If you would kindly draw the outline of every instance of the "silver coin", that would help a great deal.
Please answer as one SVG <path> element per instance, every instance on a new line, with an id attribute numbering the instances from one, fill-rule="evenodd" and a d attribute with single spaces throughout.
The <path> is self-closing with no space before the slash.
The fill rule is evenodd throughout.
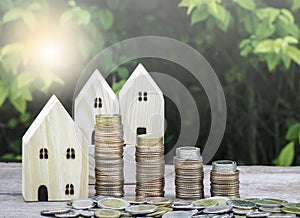
<path id="1" fill-rule="evenodd" d="M 253 218 L 267 217 L 271 215 L 271 213 L 269 212 L 264 212 L 252 211 L 254 212 L 250 212 L 246 214 L 246 217 Z"/>
<path id="2" fill-rule="evenodd" d="M 232 206 L 230 205 L 222 205 L 218 206 L 215 206 L 209 207 L 205 209 L 202 211 L 203 213 L 212 214 L 220 214 L 230 212 L 232 210 Z"/>

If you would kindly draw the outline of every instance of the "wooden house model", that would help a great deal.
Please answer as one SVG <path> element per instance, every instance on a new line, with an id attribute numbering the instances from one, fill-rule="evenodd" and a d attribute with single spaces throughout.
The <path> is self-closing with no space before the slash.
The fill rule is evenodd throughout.
<path id="1" fill-rule="evenodd" d="M 100 114 L 119 114 L 119 103 L 117 98 L 115 94 L 101 74 L 97 69 L 95 71 L 86 83 L 78 95 L 75 99 L 74 106 L 74 118 L 75 122 L 79 127 L 85 135 L 88 140 L 90 144 L 93 144 L 93 134 L 95 123 L 95 115 Z"/>
<path id="2" fill-rule="evenodd" d="M 88 197 L 88 143 L 85 137 L 63 106 L 55 96 L 52 96 L 25 134 L 22 139 L 22 190 L 23 196 L 26 201 L 54 201 L 67 200 L 75 198 L 84 198 Z"/>
<path id="3" fill-rule="evenodd" d="M 147 71 L 142 64 L 139 64 L 129 78 L 120 91 L 119 94 L 120 109 L 122 117 L 122 122 L 124 126 L 124 139 L 126 144 L 136 145 L 136 141 L 137 135 L 142 134 L 149 134 L 157 136 L 164 136 L 164 98 L 162 92 L 158 86 Z"/>

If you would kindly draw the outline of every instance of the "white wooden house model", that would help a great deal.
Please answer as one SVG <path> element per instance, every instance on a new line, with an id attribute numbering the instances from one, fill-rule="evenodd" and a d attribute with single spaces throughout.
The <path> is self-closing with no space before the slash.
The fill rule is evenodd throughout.
<path id="1" fill-rule="evenodd" d="M 117 98 L 115 94 L 101 74 L 97 69 L 95 71 L 86 83 L 78 95 L 75 99 L 74 106 L 74 119 L 76 123 L 83 132 L 88 140 L 90 141 L 90 144 L 93 144 L 93 134 L 95 123 L 95 115 L 100 114 L 119 114 L 119 103 Z"/>
<path id="2" fill-rule="evenodd" d="M 88 144 L 87 140 L 63 106 L 55 96 L 52 96 L 25 134 L 22 139 L 22 190 L 23 196 L 26 201 L 52 201 L 67 200 L 75 198 L 84 198 L 88 197 Z"/>
<path id="3" fill-rule="evenodd" d="M 142 134 L 149 134 L 157 136 L 164 136 L 164 100 L 162 92 L 158 86 L 147 71 L 142 64 L 139 64 L 129 78 L 120 91 L 119 94 L 120 109 L 122 117 L 122 121 L 124 126 L 124 139 L 126 144 L 136 145 L 136 141 L 137 135 Z"/>

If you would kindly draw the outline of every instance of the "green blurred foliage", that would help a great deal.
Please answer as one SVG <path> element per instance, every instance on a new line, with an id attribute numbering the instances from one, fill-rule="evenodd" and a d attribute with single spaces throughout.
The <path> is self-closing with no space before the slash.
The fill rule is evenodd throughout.
<path id="1" fill-rule="evenodd" d="M 188 44 L 200 52 L 209 62 L 216 72 L 224 88 L 228 111 L 228 118 L 225 136 L 221 147 L 215 158 L 236 159 L 242 164 L 254 164 L 299 165 L 299 130 L 291 124 L 286 125 L 288 120 L 300 120 L 300 77 L 299 70 L 300 60 L 299 39 L 300 4 L 298 0 L 283 1 L 279 0 L 184 0 L 180 1 L 166 0 L 129 0 L 125 2 L 120 0 L 91 1 L 77 0 L 60 1 L 40 0 L 8 0 L 0 2 L 0 13 L 2 17 L 0 27 L 0 150 L 1 160 L 20 160 L 21 148 L 21 137 L 51 94 L 56 93 L 70 112 L 74 88 L 81 71 L 90 59 L 109 45 L 127 38 L 144 35 L 158 35 L 174 38 Z M 25 37 L 39 34 L 39 28 L 50 23 L 67 39 L 68 61 L 62 66 L 33 66 L 27 51 L 28 47 L 24 41 Z M 175 64 L 160 60 L 142 59 L 143 64 L 152 71 L 167 73 L 182 82 L 190 91 L 200 109 L 201 128 L 198 144 L 202 149 L 210 129 L 210 111 L 208 101 L 203 89 L 186 70 Z M 173 102 L 166 98 L 166 117 L 168 125 L 166 136 L 166 143 L 168 147 L 175 143 L 180 130 L 179 115 Z M 114 74 L 108 79 L 116 93 L 118 92 L 136 65 L 137 59 L 116 68 Z M 183 125 L 191 125 L 194 117 L 191 113 L 190 120 L 185 120 Z M 185 99 L 180 99 L 180 103 L 185 104 Z"/>

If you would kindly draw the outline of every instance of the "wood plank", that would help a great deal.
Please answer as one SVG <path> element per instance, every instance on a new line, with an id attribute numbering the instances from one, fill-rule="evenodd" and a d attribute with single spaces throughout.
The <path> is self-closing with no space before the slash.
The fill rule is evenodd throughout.
<path id="1" fill-rule="evenodd" d="M 272 197 L 284 199 L 293 202 L 300 202 L 300 195 L 297 193 L 300 188 L 300 167 L 282 167 L 260 166 L 239 166 L 241 187 L 240 188 L 241 197 Z M 0 163 L 0 217 L 42 217 L 39 215 L 41 210 L 59 208 L 66 206 L 66 202 L 24 202 L 21 192 L 21 175 L 22 177 L 21 163 Z M 174 167 L 171 165 L 166 165 L 166 197 L 174 197 Z M 205 192 L 205 196 L 209 198 L 209 174 L 212 166 L 204 166 L 205 180 L 204 178 Z M 133 196 L 135 185 L 126 185 L 125 190 L 126 196 Z M 89 185 L 89 195 L 91 198 L 94 194 L 94 185 Z"/>

